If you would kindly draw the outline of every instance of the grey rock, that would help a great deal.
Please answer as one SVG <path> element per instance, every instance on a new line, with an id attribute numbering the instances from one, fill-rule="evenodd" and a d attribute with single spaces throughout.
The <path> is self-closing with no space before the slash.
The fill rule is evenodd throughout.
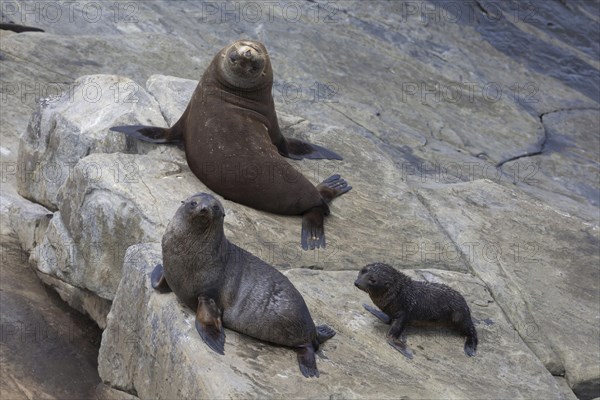
<path id="1" fill-rule="evenodd" d="M 53 242 L 62 242 L 63 247 L 68 246 L 76 262 L 58 257 L 58 263 L 59 277 L 76 286 L 89 290 L 103 298 L 112 300 L 121 276 L 121 265 L 127 247 L 133 244 L 146 241 L 160 241 L 165 226 L 183 196 L 176 193 L 192 193 L 201 189 L 190 174 L 183 173 L 179 165 L 154 159 L 146 155 L 112 154 L 92 154 L 79 162 L 57 196 L 61 207 L 54 230 L 61 235 L 53 235 L 49 232 L 51 247 L 57 247 Z"/>
<path id="2" fill-rule="evenodd" d="M 419 189 L 420 197 L 452 240 L 460 246 L 474 274 L 485 282 L 521 337 L 539 357 L 553 374 L 564 374 L 577 397 L 590 397 L 586 394 L 600 389 L 597 362 L 600 356 L 600 348 L 590 343 L 600 343 L 597 318 L 600 312 L 597 294 L 600 289 L 597 277 L 598 253 L 598 227 L 574 216 L 568 215 L 541 203 L 517 190 L 511 190 L 487 180 L 481 180 L 470 183 Z"/>
<path id="3" fill-rule="evenodd" d="M 112 388 L 108 386 L 101 382 L 96 388 L 95 392 L 96 400 L 139 400 L 138 397 L 122 391 Z"/>
<path id="4" fill-rule="evenodd" d="M 140 120 L 145 124 L 164 126 L 164 121 L 155 100 L 142 88 L 130 79 L 111 75 L 97 75 L 80 77 L 70 89 L 58 97 L 48 98 L 41 101 L 38 110 L 33 115 L 26 132 L 21 139 L 18 163 L 21 175 L 18 181 L 19 194 L 56 211 L 58 205 L 56 197 L 59 189 L 71 174 L 77 162 L 82 158 L 91 153 L 127 152 L 128 148 L 124 135 L 107 131 L 111 126 L 127 124 Z"/>
<path id="5" fill-rule="evenodd" d="M 556 376 L 554 377 L 566 400 L 575 400 L 578 398 L 570 387 L 567 381 L 564 377 L 560 376 Z"/>
<path id="6" fill-rule="evenodd" d="M 320 378 L 307 381 L 299 372 L 295 355 L 291 350 L 266 344 L 227 329 L 225 355 L 220 356 L 213 352 L 202 342 L 194 328 L 194 313 L 179 302 L 173 293 L 161 294 L 150 287 L 149 274 L 161 257 L 160 244 L 139 244 L 128 249 L 123 274 L 103 338 L 99 358 L 99 369 L 102 379 L 110 386 L 137 393 L 140 398 L 229 398 L 233 397 L 338 398 L 365 398 L 377 393 L 378 398 L 397 398 L 399 392 L 410 398 L 463 398 L 475 395 L 484 398 L 564 398 L 555 380 L 518 336 L 514 336 L 512 327 L 481 281 L 473 276 L 443 270 L 421 270 L 407 271 L 411 277 L 446 283 L 463 293 L 471 306 L 474 318 L 481 322 L 477 325 L 480 341 L 477 357 L 467 358 L 463 352 L 464 339 L 446 330 L 428 330 L 410 329 L 407 333 L 408 342 L 415 352 L 415 358 L 409 361 L 384 342 L 387 327 L 362 308 L 362 304 L 369 302 L 368 296 L 352 286 L 357 271 L 318 271 L 292 268 L 285 273 L 302 294 L 316 322 L 330 324 L 338 334 L 322 346 L 318 355 Z M 489 302 L 489 307 L 481 308 L 473 304 L 476 299 Z"/>
<path id="7" fill-rule="evenodd" d="M 173 126 L 182 115 L 186 108 L 199 81 L 161 75 L 152 75 L 146 82 L 146 87 L 149 93 L 158 101 L 162 113 L 168 125 Z"/>
<path id="8" fill-rule="evenodd" d="M 53 213 L 44 207 L 36 203 L 31 202 L 18 196 L 14 196 L 11 200 L 8 209 L 8 216 L 11 228 L 14 230 L 24 251 L 29 252 L 35 248 L 43 239 L 51 219 L 53 217 Z"/>
<path id="9" fill-rule="evenodd" d="M 61 298 L 74 309 L 82 313 L 87 315 L 102 329 L 106 328 L 106 319 L 112 304 L 110 301 L 101 298 L 90 292 L 71 285 L 62 280 L 52 277 L 37 270 L 37 276 L 47 285 L 55 289 Z"/>
<path id="10" fill-rule="evenodd" d="M 537 197 L 541 197 L 543 192 L 554 194 L 545 198 L 546 203 L 591 222 L 597 222 L 600 199 L 600 188 L 597 183 L 600 178 L 600 155 L 597 150 L 600 146 L 599 137 L 596 133 L 600 112 L 598 108 L 588 109 L 569 109 L 553 111 L 543 115 L 544 135 L 537 148 L 537 154 L 521 158 L 503 165 L 502 169 L 520 184 L 520 187 Z"/>

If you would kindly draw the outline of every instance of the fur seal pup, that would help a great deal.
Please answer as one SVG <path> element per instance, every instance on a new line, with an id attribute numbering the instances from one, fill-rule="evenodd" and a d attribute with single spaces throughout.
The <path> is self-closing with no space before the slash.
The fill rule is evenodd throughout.
<path id="1" fill-rule="evenodd" d="M 224 210 L 220 202 L 210 194 L 198 193 L 184 201 L 169 224 L 162 239 L 163 266 L 158 265 L 151 274 L 152 287 L 162 292 L 172 290 L 184 304 L 196 311 L 196 329 L 206 344 L 217 353 L 224 354 L 225 327 L 262 340 L 296 349 L 300 370 L 305 377 L 319 376 L 314 353 L 322 343 L 335 335 L 335 331 L 326 325 L 316 327 L 301 294 L 284 275 L 270 265 L 227 240 L 223 230 Z"/>
<path id="2" fill-rule="evenodd" d="M 326 247 L 323 220 L 329 213 L 328 203 L 334 198 L 352 189 L 339 175 L 332 176 L 316 187 L 282 157 L 295 159 L 310 158 L 342 159 L 337 154 L 322 147 L 293 139 L 286 139 L 280 132 L 272 94 L 273 74 L 269 56 L 264 45 L 256 41 L 240 40 L 222 49 L 214 58 L 204 74 L 182 116 L 171 128 L 140 126 L 118 126 L 110 129 L 139 139 L 157 143 L 183 143 L 188 164 L 193 173 L 210 189 L 227 199 L 256 209 L 283 215 L 303 215 L 301 242 L 304 249 Z"/>
<path id="3" fill-rule="evenodd" d="M 413 358 L 413 354 L 407 346 L 402 334 L 407 324 L 411 321 L 432 321 L 448 323 L 462 334 L 467 337 L 464 347 L 465 354 L 470 357 L 475 355 L 478 342 L 477 333 L 472 321 L 470 310 L 463 296 L 458 292 L 446 285 L 435 283 L 416 281 L 388 265 L 381 263 L 372 263 L 361 269 L 355 282 L 355 286 L 368 293 L 373 302 L 381 311 L 365 304 L 364 308 L 385 323 L 392 325 L 387 334 L 388 343 L 408 358 Z"/>

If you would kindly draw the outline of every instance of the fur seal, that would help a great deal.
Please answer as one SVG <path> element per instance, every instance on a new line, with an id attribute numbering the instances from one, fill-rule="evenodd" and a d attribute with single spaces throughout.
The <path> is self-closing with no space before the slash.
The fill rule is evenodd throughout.
<path id="1" fill-rule="evenodd" d="M 472 321 L 470 310 L 463 296 L 458 292 L 446 285 L 435 283 L 416 281 L 388 265 L 381 263 L 373 263 L 362 268 L 354 284 L 361 290 L 367 292 L 373 302 L 381 311 L 365 304 L 364 308 L 385 323 L 392 325 L 387 334 L 388 343 L 408 358 L 413 358 L 413 354 L 407 346 L 402 334 L 407 324 L 411 321 L 431 321 L 448 323 L 462 334 L 467 337 L 464 347 L 465 354 L 470 357 L 475 355 L 478 342 L 477 333 Z"/>
<path id="2" fill-rule="evenodd" d="M 335 331 L 326 325 L 316 327 L 301 294 L 284 275 L 270 265 L 227 240 L 223 231 L 224 210 L 222 204 L 210 194 L 198 193 L 184 201 L 169 224 L 162 239 L 163 265 L 157 265 L 151 275 L 152 286 L 161 292 L 172 290 L 184 304 L 196 311 L 196 329 L 206 344 L 217 353 L 224 354 L 225 333 L 223 326 L 264 341 L 295 348 L 300 369 L 305 377 L 319 376 L 314 353 L 322 343 L 335 335 Z"/>
<path id="3" fill-rule="evenodd" d="M 329 202 L 334 198 L 350 190 L 350 186 L 338 175 L 332 176 L 316 187 L 283 158 L 342 159 L 339 155 L 322 147 L 293 139 L 286 139 L 280 131 L 272 95 L 273 74 L 269 56 L 263 43 L 240 39 L 219 51 L 205 72 L 182 116 L 170 129 L 145 126 L 118 126 L 110 129 L 139 139 L 156 143 L 183 143 L 189 168 L 211 190 L 227 199 L 256 209 L 283 215 L 303 215 L 301 241 L 303 249 L 325 247 L 326 243 L 323 224 L 324 216 L 329 215 Z"/>

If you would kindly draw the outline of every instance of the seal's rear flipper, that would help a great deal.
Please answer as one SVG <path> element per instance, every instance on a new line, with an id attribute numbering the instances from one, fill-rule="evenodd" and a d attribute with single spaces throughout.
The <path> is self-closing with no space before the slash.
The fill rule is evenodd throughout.
<path id="1" fill-rule="evenodd" d="M 296 349 L 299 366 L 300 370 L 305 377 L 319 377 L 319 372 L 316 363 L 314 350 L 312 345 L 308 345 Z"/>
<path id="2" fill-rule="evenodd" d="M 301 241 L 302 247 L 305 251 L 309 249 L 314 250 L 315 248 L 326 247 L 326 243 L 324 231 L 324 212 L 322 207 L 315 207 L 303 214 L 302 224 Z"/>
<path id="3" fill-rule="evenodd" d="M 317 191 L 318 190 L 325 201 L 329 203 L 335 198 L 351 190 L 352 188 L 339 174 L 335 174 L 326 179 L 321 183 L 317 187 Z"/>
<path id="4" fill-rule="evenodd" d="M 475 356 L 476 352 L 476 343 L 472 343 L 474 342 L 468 338 L 464 346 L 464 351 L 467 356 L 471 357 Z"/>
<path id="5" fill-rule="evenodd" d="M 375 316 L 380 320 L 388 325 L 391 321 L 391 319 L 388 315 L 381 311 L 369 305 L 363 303 L 363 307 L 368 311 Z"/>
<path id="6" fill-rule="evenodd" d="M 183 142 L 181 137 L 173 137 L 170 134 L 170 129 L 152 126 L 136 125 L 132 125 L 128 126 L 119 126 L 111 127 L 109 130 L 123 133 L 133 138 L 140 140 L 157 144 L 182 144 Z"/>
<path id="7" fill-rule="evenodd" d="M 474 327 L 471 322 L 470 330 L 469 328 L 469 333 L 467 333 L 467 337 L 466 341 L 464 345 L 464 351 L 467 356 L 471 357 L 475 356 L 478 342 L 477 333 Z"/>
<path id="8" fill-rule="evenodd" d="M 225 335 L 221 319 L 221 311 L 213 299 L 200 296 L 198 299 L 198 305 L 195 324 L 196 329 L 205 343 L 216 352 L 222 355 L 224 354 Z"/>
<path id="9" fill-rule="evenodd" d="M 286 157 L 293 159 L 321 159 L 342 160 L 342 157 L 336 153 L 321 146 L 294 139 L 286 139 L 287 151 L 284 150 L 281 154 Z"/>
<path id="10" fill-rule="evenodd" d="M 400 339 L 395 339 L 391 337 L 388 337 L 388 341 L 387 342 L 395 349 L 401 353 L 406 357 L 410 359 L 413 359 L 413 354 L 406 342 L 405 339 L 399 338 Z"/>
<path id="11" fill-rule="evenodd" d="M 157 264 L 151 274 L 151 283 L 152 287 L 161 293 L 172 292 L 168 284 L 164 275 L 164 270 L 162 264 Z"/>
<path id="12" fill-rule="evenodd" d="M 320 325 L 316 327 L 317 338 L 313 342 L 313 347 L 314 351 L 318 350 L 321 344 L 322 344 L 336 335 L 336 332 L 332 328 L 327 325 Z"/>
<path id="13" fill-rule="evenodd" d="M 328 340 L 336 335 L 336 333 L 332 328 L 327 325 L 320 325 L 316 327 L 317 335 L 317 340 L 318 344 L 321 344 Z"/>

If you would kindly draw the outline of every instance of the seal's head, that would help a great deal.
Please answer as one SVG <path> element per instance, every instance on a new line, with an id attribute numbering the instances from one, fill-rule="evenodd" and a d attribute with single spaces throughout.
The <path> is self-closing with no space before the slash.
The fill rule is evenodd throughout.
<path id="1" fill-rule="evenodd" d="M 225 213 L 222 204 L 213 196 L 207 193 L 196 193 L 184 201 L 183 200 L 178 212 L 179 216 L 197 229 L 206 230 L 216 226 L 222 226 Z"/>
<path id="2" fill-rule="evenodd" d="M 272 84 L 272 71 L 268 54 L 264 45 L 260 42 L 248 40 L 239 40 L 221 50 L 220 55 L 220 66 L 219 71 L 224 82 L 228 86 L 238 89 L 249 90 Z"/>
<path id="3" fill-rule="evenodd" d="M 400 273 L 392 267 L 386 264 L 380 263 L 374 263 L 366 266 L 360 270 L 357 278 L 354 283 L 357 288 L 366 292 L 371 295 L 379 296 L 385 294 L 388 290 L 397 280 Z"/>

